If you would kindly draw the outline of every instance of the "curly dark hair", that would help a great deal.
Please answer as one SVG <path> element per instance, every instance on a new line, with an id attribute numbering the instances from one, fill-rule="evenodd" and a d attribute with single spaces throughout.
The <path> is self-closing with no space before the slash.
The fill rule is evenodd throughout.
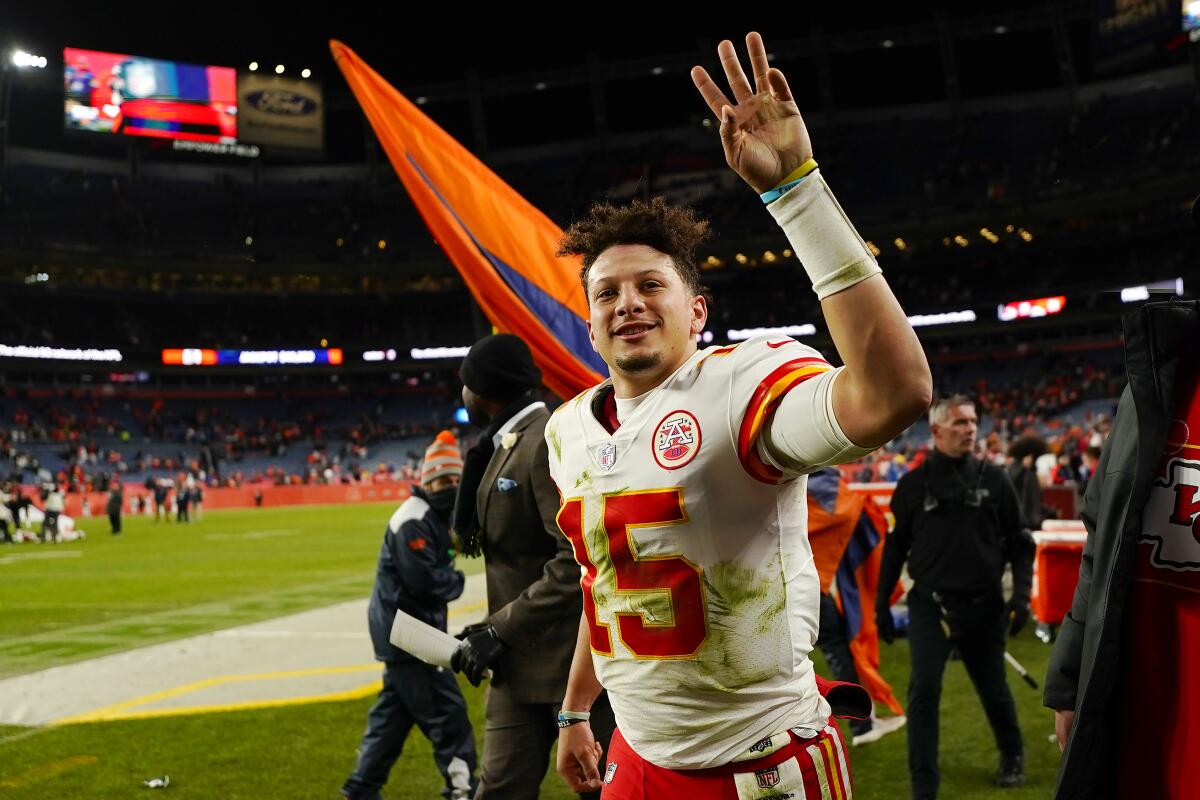
<path id="1" fill-rule="evenodd" d="M 701 295 L 710 300 L 708 289 L 701 283 L 699 270 L 695 260 L 695 248 L 712 235 L 708 221 L 702 218 L 691 207 L 671 206 L 663 197 L 655 197 L 648 203 L 636 199 L 627 205 L 617 206 L 607 202 L 598 202 L 591 207 L 586 217 L 573 223 L 565 232 L 557 248 L 556 256 L 582 255 L 584 261 L 579 276 L 587 297 L 589 269 L 599 256 L 611 246 L 633 244 L 646 245 L 670 256 L 680 277 L 693 295 Z"/>

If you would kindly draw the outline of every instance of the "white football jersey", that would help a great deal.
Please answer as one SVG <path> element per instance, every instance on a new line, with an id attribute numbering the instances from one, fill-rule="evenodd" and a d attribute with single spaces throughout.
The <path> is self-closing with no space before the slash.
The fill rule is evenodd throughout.
<path id="1" fill-rule="evenodd" d="M 762 427 L 787 391 L 832 368 L 815 350 L 785 337 L 759 337 L 731 347 L 712 347 L 697 353 L 674 374 L 648 393 L 611 436 L 592 411 L 607 383 L 589 390 L 558 408 L 546 428 L 551 474 L 563 496 L 558 524 L 571 541 L 579 564 L 596 674 L 607 690 L 622 734 L 640 756 L 665 768 L 692 769 L 726 764 L 760 738 L 798 726 L 822 730 L 831 711 L 817 690 L 810 656 L 819 628 L 819 580 L 807 537 L 806 475 L 786 475 L 760 458 L 756 443 Z"/>

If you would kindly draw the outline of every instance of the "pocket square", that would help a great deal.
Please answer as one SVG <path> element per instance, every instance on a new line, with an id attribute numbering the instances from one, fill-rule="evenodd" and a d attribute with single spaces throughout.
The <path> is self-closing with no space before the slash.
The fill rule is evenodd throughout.
<path id="1" fill-rule="evenodd" d="M 497 487 L 500 492 L 507 492 L 514 489 L 519 485 L 516 481 L 509 478 L 502 477 L 497 480 Z"/>

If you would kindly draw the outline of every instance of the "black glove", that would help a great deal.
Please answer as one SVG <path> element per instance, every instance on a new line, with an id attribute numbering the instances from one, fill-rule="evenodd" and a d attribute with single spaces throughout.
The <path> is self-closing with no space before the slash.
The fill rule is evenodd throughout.
<path id="1" fill-rule="evenodd" d="M 481 631 L 485 631 L 490 628 L 490 622 L 484 621 L 465 626 L 460 632 L 455 635 L 455 638 L 461 641 L 464 640 L 473 634 Z"/>
<path id="2" fill-rule="evenodd" d="M 493 683 L 497 682 L 498 672 L 495 668 L 501 658 L 509 647 L 497 637 L 495 630 L 490 625 L 467 635 L 451 656 L 450 666 L 454 671 L 463 673 L 473 686 L 479 686 L 487 669 L 491 668 L 494 674 Z"/>
<path id="3" fill-rule="evenodd" d="M 877 608 L 875 616 L 878 637 L 888 644 L 893 644 L 896 638 L 896 634 L 895 623 L 890 608 Z"/>
<path id="4" fill-rule="evenodd" d="M 1015 637 L 1024 627 L 1027 623 L 1030 617 L 1030 607 L 1028 601 L 1021 598 L 1014 598 L 1007 603 L 1006 612 L 1006 617 L 1010 620 L 1008 633 L 1010 637 Z"/>

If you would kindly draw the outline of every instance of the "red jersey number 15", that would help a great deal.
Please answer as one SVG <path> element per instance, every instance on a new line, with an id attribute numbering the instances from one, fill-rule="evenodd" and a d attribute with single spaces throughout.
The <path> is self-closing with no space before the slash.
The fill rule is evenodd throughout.
<path id="1" fill-rule="evenodd" d="M 558 513 L 558 525 L 572 544 L 576 559 L 584 568 L 581 584 L 592 650 L 600 655 L 613 656 L 610 626 L 598 620 L 596 594 L 604 604 L 626 593 L 644 596 L 648 593 L 666 593 L 671 619 L 663 621 L 645 605 L 639 610 L 616 610 L 619 640 L 638 659 L 685 659 L 693 657 L 707 638 L 705 591 L 700 568 L 680 555 L 639 556 L 630 529 L 645 527 L 659 527 L 687 522 L 681 489 L 673 488 L 604 495 L 602 517 L 607 554 L 594 558 L 583 533 L 584 501 L 580 498 L 567 499 Z M 607 573 L 598 592 L 595 585 L 601 572 Z M 637 608 L 637 603 L 620 602 L 621 609 Z"/>

